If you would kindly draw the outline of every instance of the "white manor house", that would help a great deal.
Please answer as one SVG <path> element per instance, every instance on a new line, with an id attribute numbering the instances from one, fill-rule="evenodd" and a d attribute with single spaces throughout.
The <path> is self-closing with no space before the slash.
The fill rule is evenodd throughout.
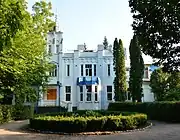
<path id="1" fill-rule="evenodd" d="M 85 49 L 85 45 L 78 45 L 76 50 L 72 52 L 67 53 L 63 52 L 63 43 L 62 32 L 58 31 L 59 32 L 53 31 L 48 33 L 47 38 L 47 51 L 52 54 L 50 59 L 50 63 L 54 63 L 57 67 L 50 73 L 51 78 L 50 79 L 48 85 L 47 93 L 43 93 L 41 98 L 38 103 L 38 106 L 63 106 L 67 105 L 68 110 L 76 109 L 81 110 L 92 109 L 96 110 L 103 109 L 107 109 L 109 103 L 114 101 L 114 92 L 113 81 L 115 75 L 113 69 L 113 61 L 112 46 L 110 46 L 105 50 L 103 45 L 98 45 L 96 51 Z M 154 96 L 149 86 L 150 77 L 153 67 L 151 63 L 145 62 L 145 67 L 143 83 L 143 93 L 142 102 L 149 102 L 154 101 Z M 127 55 L 127 48 L 125 52 L 126 60 L 127 83 L 129 79 L 129 63 Z M 127 101 L 130 101 L 130 97 L 127 95 Z"/>

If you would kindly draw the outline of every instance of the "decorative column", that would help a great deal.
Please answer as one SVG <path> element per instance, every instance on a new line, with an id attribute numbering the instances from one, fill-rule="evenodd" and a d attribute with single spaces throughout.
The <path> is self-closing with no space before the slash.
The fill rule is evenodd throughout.
<path id="1" fill-rule="evenodd" d="M 91 100 L 94 104 L 95 100 L 95 85 L 92 85 L 92 93 Z"/>
<path id="2" fill-rule="evenodd" d="M 94 76 L 94 64 L 92 64 L 92 76 Z"/>
<path id="3" fill-rule="evenodd" d="M 86 101 L 87 95 L 86 85 L 83 85 L 83 103 L 87 102 Z"/>
<path id="4" fill-rule="evenodd" d="M 45 95 L 40 89 L 39 93 L 39 97 L 38 106 L 43 106 L 44 102 L 43 104 L 43 100 L 47 100 L 47 92 Z M 45 97 L 44 98 L 44 96 L 45 96 Z"/>

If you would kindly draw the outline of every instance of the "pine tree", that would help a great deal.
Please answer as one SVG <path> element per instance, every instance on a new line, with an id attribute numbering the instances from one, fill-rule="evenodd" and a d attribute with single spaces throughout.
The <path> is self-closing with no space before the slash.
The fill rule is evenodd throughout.
<path id="1" fill-rule="evenodd" d="M 117 38 L 116 37 L 114 42 L 113 49 L 113 62 L 115 74 L 114 82 L 114 86 L 115 100 L 118 101 L 125 101 L 126 99 L 127 84 L 126 83 L 126 74 L 125 61 L 124 50 L 123 45 L 121 40 L 120 38 L 119 43 Z"/>
<path id="2" fill-rule="evenodd" d="M 129 87 L 129 91 L 133 101 L 134 103 L 137 99 L 138 102 L 141 102 L 142 94 L 143 89 L 142 88 L 143 81 L 144 67 L 144 62 L 142 56 L 142 54 L 140 48 L 138 44 L 138 40 L 137 36 L 133 36 L 133 40 L 132 38 L 129 49 L 130 53 L 130 70 Z"/>
<path id="3" fill-rule="evenodd" d="M 108 42 L 106 36 L 104 37 L 103 46 L 104 44 L 104 49 L 107 49 L 108 45 Z"/>

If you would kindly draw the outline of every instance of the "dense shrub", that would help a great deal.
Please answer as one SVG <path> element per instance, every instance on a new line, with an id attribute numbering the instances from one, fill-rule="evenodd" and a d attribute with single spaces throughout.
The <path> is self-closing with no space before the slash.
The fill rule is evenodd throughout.
<path id="1" fill-rule="evenodd" d="M 23 120 L 32 118 L 34 114 L 34 108 L 35 107 L 31 106 L 18 105 L 14 106 L 14 116 L 15 118 L 13 119 L 18 120 Z"/>
<path id="2" fill-rule="evenodd" d="M 123 103 L 119 102 L 117 103 L 110 103 L 108 109 L 110 111 L 124 111 L 135 112 L 144 113 L 148 115 L 149 119 L 162 121 L 173 122 L 180 122 L 180 115 L 179 111 L 180 109 L 180 102 L 160 102 L 142 103 L 129 103 L 131 102 Z"/>
<path id="3" fill-rule="evenodd" d="M 91 116 L 98 117 L 112 115 L 120 115 L 125 116 L 129 115 L 136 114 L 136 112 L 125 112 L 115 111 L 111 111 L 95 110 L 91 111 L 93 110 L 77 110 L 79 111 L 69 112 L 59 112 L 53 113 L 55 112 L 51 113 L 37 114 L 35 115 L 38 116 L 65 116 L 69 117 L 72 116 L 76 117 L 74 116 L 79 117 L 77 116 L 86 117 Z"/>
<path id="4" fill-rule="evenodd" d="M 7 122 L 11 120 L 18 120 L 29 119 L 33 117 L 34 108 L 31 106 L 21 106 L 5 105 L 0 105 L 0 124 Z"/>
<path id="5" fill-rule="evenodd" d="M 0 105 L 0 124 L 7 122 L 13 119 L 13 113 L 14 109 L 13 106 L 9 105 Z"/>
<path id="6" fill-rule="evenodd" d="M 73 116 L 69 117 L 65 116 L 41 116 L 30 119 L 30 128 L 32 128 L 38 130 L 47 131 L 62 132 L 73 133 L 82 132 L 99 131 L 103 131 L 108 130 L 112 131 L 119 130 L 127 130 L 134 129 L 138 127 L 143 126 L 147 123 L 147 115 L 143 114 L 133 114 L 135 115 L 125 116 L 120 115 L 112 116 L 105 116 L 97 117 L 93 116 L 85 117 L 79 116 L 77 117 Z"/>
<path id="7" fill-rule="evenodd" d="M 61 112 L 67 112 L 67 108 L 59 106 L 38 106 L 36 107 L 35 108 L 35 113 L 38 114 L 50 113 Z"/>
<path id="8" fill-rule="evenodd" d="M 3 115 L 2 106 L 0 106 L 0 124 L 3 123 Z"/>

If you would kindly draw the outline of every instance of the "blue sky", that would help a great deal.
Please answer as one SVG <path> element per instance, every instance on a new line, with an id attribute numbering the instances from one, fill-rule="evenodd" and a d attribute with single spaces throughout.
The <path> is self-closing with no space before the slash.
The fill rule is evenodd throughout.
<path id="1" fill-rule="evenodd" d="M 131 39 L 133 35 L 133 33 L 131 25 L 133 20 L 130 11 L 128 4 L 128 0 L 46 0 L 51 1 L 53 8 L 53 12 L 57 11 L 59 26 L 61 31 L 63 31 L 64 45 L 65 50 L 71 50 L 76 49 L 77 45 L 80 44 L 86 43 L 88 49 L 96 49 L 97 45 L 102 43 L 105 35 L 110 43 L 113 44 L 115 37 L 120 38 L 123 40 L 124 47 L 128 48 Z M 28 7 L 30 11 L 32 5 L 38 0 L 28 0 Z"/>

